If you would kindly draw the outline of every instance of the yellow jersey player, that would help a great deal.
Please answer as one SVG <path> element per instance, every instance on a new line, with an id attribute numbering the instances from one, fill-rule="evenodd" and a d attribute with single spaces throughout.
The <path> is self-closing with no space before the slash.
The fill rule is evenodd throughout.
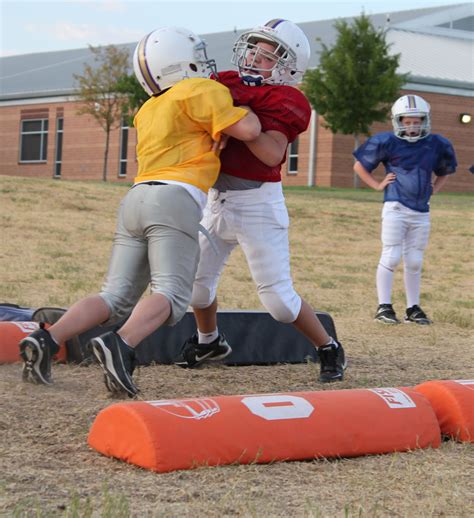
<path id="1" fill-rule="evenodd" d="M 215 183 L 221 164 L 215 150 L 215 142 L 224 134 L 243 140 L 254 140 L 261 133 L 261 125 L 255 114 L 247 107 L 235 107 L 228 88 L 208 77 L 215 72 L 214 61 L 207 58 L 205 42 L 187 29 L 171 27 L 159 29 L 145 36 L 138 44 L 133 57 L 134 71 L 140 83 L 151 97 L 136 114 L 138 173 L 133 186 L 121 202 L 107 277 L 100 293 L 76 302 L 48 331 L 43 326 L 20 342 L 20 353 L 23 359 L 23 379 L 28 382 L 50 384 L 51 358 L 57 352 L 59 343 L 103 323 L 112 324 L 130 316 L 119 330 L 106 333 L 91 340 L 92 351 L 104 371 L 106 387 L 110 392 L 134 395 L 139 391 L 132 378 L 135 361 L 134 347 L 163 324 L 173 325 L 182 318 L 190 302 L 193 283 L 199 258 L 198 232 L 208 189 Z M 140 299 L 149 283 L 152 294 Z"/>

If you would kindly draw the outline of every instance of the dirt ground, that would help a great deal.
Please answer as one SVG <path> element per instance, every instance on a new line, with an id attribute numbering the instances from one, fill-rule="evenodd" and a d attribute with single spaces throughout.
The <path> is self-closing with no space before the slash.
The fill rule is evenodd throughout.
<path id="1" fill-rule="evenodd" d="M 267 465 L 232 466 L 157 474 L 102 456 L 87 446 L 87 433 L 97 413 L 113 402 L 106 393 L 98 366 L 54 365 L 54 387 L 35 386 L 21 383 L 19 365 L 2 365 L 0 369 L 1 421 L 0 514 L 6 516 L 148 516 L 152 517 L 248 516 L 269 517 L 292 516 L 324 516 L 471 517 L 474 500 L 472 472 L 474 453 L 472 445 L 444 442 L 439 449 L 339 460 L 278 463 Z M 387 332 L 375 326 L 371 342 L 380 344 L 380 352 L 357 339 L 347 340 L 350 364 L 345 382 L 327 387 L 317 382 L 318 366 L 313 364 L 237 367 L 213 366 L 190 371 L 173 366 L 158 365 L 140 368 L 136 378 L 142 391 L 140 398 L 146 400 L 223 395 L 410 385 L 427 380 L 426 368 L 430 378 L 459 379 L 474 378 L 471 343 L 452 328 L 445 331 L 456 345 L 454 350 L 431 345 L 430 329 L 407 326 L 390 330 L 393 348 L 386 348 Z M 350 335 L 342 321 L 338 333 Z M 410 344 L 415 336 L 418 344 L 414 352 Z M 457 358 L 470 358 L 469 366 Z"/>
<path id="2" fill-rule="evenodd" d="M 19 364 L 0 365 L 0 516 L 11 517 L 255 517 L 342 517 L 471 518 L 474 507 L 474 445 L 444 441 L 439 449 L 345 459 L 218 467 L 158 474 L 102 456 L 87 446 L 87 434 L 98 412 L 114 402 L 107 395 L 98 366 L 54 365 L 52 387 L 23 384 Z M 186 371 L 175 366 L 157 365 L 140 368 L 136 376 L 143 400 L 301 391 L 410 386 L 432 379 L 474 379 L 473 318 L 472 197 L 441 195 L 433 200 L 432 233 L 423 270 L 422 305 L 435 320 L 434 326 L 385 326 L 372 321 L 375 310 L 374 276 L 380 250 L 379 234 L 381 194 L 364 191 L 287 191 L 286 196 L 292 222 L 290 233 L 293 277 L 296 288 L 313 308 L 331 313 L 350 364 L 344 382 L 326 387 L 317 381 L 319 368 L 316 364 L 235 367 L 215 366 Z M 58 182 L 3 177 L 0 192 L 0 222 L 2 229 L 0 300 L 32 307 L 51 306 L 67 307 L 83 295 L 95 292 L 100 286 L 107 265 L 117 206 L 127 186 L 81 182 Z M 222 279 L 219 296 L 222 309 L 262 309 L 241 253 L 237 251 L 231 258 Z M 404 307 L 402 271 L 398 271 L 394 287 L 394 302 L 399 315 Z"/>

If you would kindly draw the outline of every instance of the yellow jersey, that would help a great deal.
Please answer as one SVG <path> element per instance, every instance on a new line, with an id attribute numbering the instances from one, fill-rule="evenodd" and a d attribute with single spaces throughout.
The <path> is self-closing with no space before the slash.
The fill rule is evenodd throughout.
<path id="1" fill-rule="evenodd" d="M 134 125 L 137 131 L 137 147 L 138 173 L 133 183 L 148 181 L 177 181 L 194 185 L 206 193 L 216 180 L 220 169 L 220 161 L 217 155 L 212 149 L 213 141 L 219 140 L 221 131 L 242 119 L 248 113 L 245 109 L 233 106 L 233 101 L 229 89 L 213 79 L 190 78 L 181 81 L 159 96 L 150 98 L 140 109 L 134 119 Z"/>

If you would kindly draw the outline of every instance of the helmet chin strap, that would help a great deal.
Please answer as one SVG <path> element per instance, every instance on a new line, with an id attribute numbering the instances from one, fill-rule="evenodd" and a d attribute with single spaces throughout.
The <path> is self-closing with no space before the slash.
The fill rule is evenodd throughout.
<path id="1" fill-rule="evenodd" d="M 263 83 L 264 78 L 262 75 L 242 74 L 240 75 L 241 79 L 244 84 L 248 86 L 261 86 Z"/>

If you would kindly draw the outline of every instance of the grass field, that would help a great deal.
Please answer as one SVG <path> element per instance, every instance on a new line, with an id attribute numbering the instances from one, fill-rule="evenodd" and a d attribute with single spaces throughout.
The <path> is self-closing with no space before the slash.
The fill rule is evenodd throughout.
<path id="1" fill-rule="evenodd" d="M 348 459 L 209 468 L 158 475 L 102 456 L 87 447 L 86 436 L 97 413 L 111 403 L 97 366 L 54 365 L 52 388 L 21 383 L 19 365 L 0 365 L 0 516 L 33 517 L 217 517 L 230 516 L 269 517 L 471 517 L 474 509 L 474 446 L 445 441 L 439 449 Z M 214 366 L 192 371 L 161 365 L 140 368 L 137 378 L 143 400 L 234 394 L 408 386 L 432 379 L 474 379 L 473 325 L 473 196 L 440 194 L 432 200 L 432 232 L 424 263 L 421 305 L 436 323 L 432 326 L 385 326 L 372 321 L 376 305 L 374 278 L 379 255 L 381 194 L 370 191 L 286 189 L 286 197 L 292 223 L 290 232 L 294 286 L 315 309 L 331 312 L 350 361 L 345 381 L 335 386 L 322 386 L 317 380 L 318 366 L 313 364 L 239 367 Z M 118 204 L 127 186 L 110 184 L 23 179 L 0 176 L 0 214 L 2 233 L 0 256 L 0 300 L 31 307 L 50 306 L 67 307 L 83 296 L 99 290 L 106 270 Z M 242 255 L 237 249 L 230 260 L 218 290 L 222 309 L 262 309 Z M 394 306 L 402 316 L 405 304 L 401 269 L 395 277 Z"/>

